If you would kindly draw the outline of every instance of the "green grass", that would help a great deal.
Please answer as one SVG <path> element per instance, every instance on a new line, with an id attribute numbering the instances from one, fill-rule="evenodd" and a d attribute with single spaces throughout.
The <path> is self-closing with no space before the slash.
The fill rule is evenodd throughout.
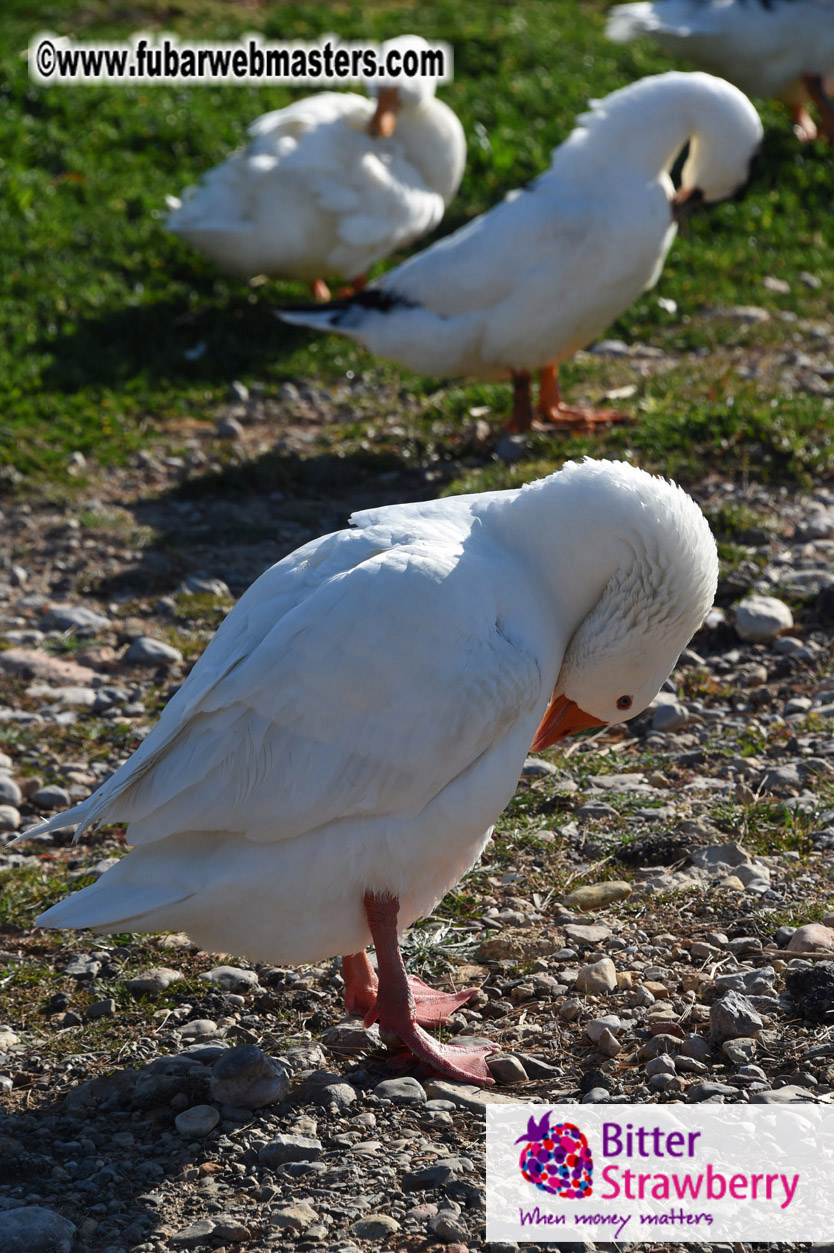
<path id="1" fill-rule="evenodd" d="M 469 144 L 467 177 L 439 232 L 451 231 L 545 167 L 552 147 L 566 136 L 586 101 L 671 64 L 648 44 L 614 46 L 603 39 L 605 0 L 436 1 L 386 0 L 369 5 L 227 5 L 208 0 L 103 4 L 100 0 L 7 0 L 1 15 L 0 222 L 5 254 L 0 277 L 0 466 L 35 486 L 69 482 L 65 458 L 76 449 L 102 465 L 119 464 L 187 419 L 208 418 L 226 401 L 230 380 L 264 383 L 268 395 L 287 379 L 313 379 L 323 391 L 344 386 L 349 370 L 378 377 L 388 393 L 402 382 L 416 400 L 424 436 L 439 417 L 451 428 L 475 405 L 489 404 L 496 429 L 508 407 L 505 386 L 449 385 L 402 374 L 341 340 L 283 328 L 271 314 L 277 302 L 303 294 L 297 285 L 254 287 L 227 279 L 164 229 L 164 196 L 182 189 L 241 142 L 247 122 L 301 94 L 281 86 L 40 86 L 29 83 L 21 52 L 34 32 L 45 29 L 92 38 L 114 38 L 138 29 L 173 29 L 184 35 L 227 38 L 257 28 L 270 38 L 313 38 L 328 30 L 350 38 L 382 38 L 413 29 L 455 45 L 455 81 L 441 91 L 463 120 Z M 629 404 L 636 421 L 599 439 L 536 438 L 529 458 L 511 470 L 471 468 L 456 476 L 454 487 L 495 486 L 527 479 L 569 454 L 605 450 L 689 478 L 713 464 L 780 479 L 808 478 L 830 471 L 834 454 L 831 401 L 785 390 L 776 369 L 749 383 L 733 374 L 741 354 L 763 358 L 785 346 L 807 350 L 806 320 L 831 325 L 834 261 L 830 207 L 834 154 L 822 144 L 803 149 L 794 141 L 785 112 L 764 103 L 767 131 L 762 172 L 746 197 L 696 218 L 673 250 L 659 287 L 639 300 L 609 333 L 683 355 L 671 371 L 641 379 L 632 361 L 582 360 L 564 369 L 565 390 L 576 400 L 633 380 L 640 390 Z M 704 308 L 752 303 L 773 311 L 772 322 L 753 326 L 703 315 Z M 788 280 L 791 295 L 774 294 L 762 285 L 766 275 Z M 678 301 L 679 314 L 671 316 L 657 305 L 658 295 Z M 812 271 L 822 284 L 811 290 L 798 277 Z M 780 311 L 799 314 L 800 323 L 781 321 Z"/>

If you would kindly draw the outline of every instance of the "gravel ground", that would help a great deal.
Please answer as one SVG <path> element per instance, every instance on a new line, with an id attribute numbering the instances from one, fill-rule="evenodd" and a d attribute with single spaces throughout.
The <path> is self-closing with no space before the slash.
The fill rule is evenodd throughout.
<path id="1" fill-rule="evenodd" d="M 633 723 L 527 763 L 514 800 L 481 864 L 407 945 L 411 963 L 438 981 L 482 984 L 479 999 L 455 1016 L 449 1032 L 496 1042 L 495 1087 L 486 1093 L 411 1070 L 357 1021 L 341 1022 L 339 963 L 293 969 L 249 965 L 237 955 L 201 954 L 185 938 L 42 933 L 28 927 L 38 908 L 103 871 L 124 846 L 120 833 L 105 829 L 73 846 L 67 831 L 0 853 L 6 903 L 0 910 L 0 1090 L 6 1111 L 0 1135 L 0 1247 L 7 1253 L 160 1253 L 164 1250 L 452 1250 L 513 1250 L 484 1240 L 483 1108 L 493 1101 L 831 1102 L 834 1083 L 834 748 L 830 734 L 834 708 L 834 491 L 770 489 L 713 477 L 694 490 L 723 539 L 724 570 L 717 605 L 654 706 Z M 273 469 L 273 490 L 242 496 L 182 492 L 182 480 L 212 471 L 216 431 L 184 430 L 179 453 L 140 457 L 63 505 L 10 502 L 1 509 L 0 600 L 0 840 L 89 793 L 139 740 L 236 595 L 268 564 L 313 535 L 342 524 L 350 508 L 432 492 L 445 473 L 443 458 L 412 474 L 368 464 L 339 497 L 322 488 L 328 464 L 306 480 Z M 326 414 L 316 393 L 293 388 L 284 395 L 280 466 L 295 467 Z M 273 448 L 272 413 L 254 397 L 241 397 L 220 420 L 239 424 L 219 433 L 241 461 Z"/>

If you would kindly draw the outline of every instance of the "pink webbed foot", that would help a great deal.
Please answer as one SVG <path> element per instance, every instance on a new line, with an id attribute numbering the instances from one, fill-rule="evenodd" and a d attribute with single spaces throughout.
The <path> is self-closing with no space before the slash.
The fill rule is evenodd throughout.
<path id="1" fill-rule="evenodd" d="M 394 895 L 365 892 L 364 906 L 377 956 L 378 976 L 374 974 L 365 953 L 350 955 L 343 964 L 346 1006 L 350 1009 L 365 1009 L 364 1021 L 367 1026 L 378 1020 L 381 1031 L 395 1034 L 411 1053 L 442 1076 L 484 1086 L 494 1083 L 484 1059 L 494 1050 L 490 1045 L 468 1048 L 440 1043 L 427 1034 L 420 1024 L 435 1025 L 440 1023 L 475 994 L 475 988 L 451 994 L 436 992 L 418 978 L 407 976 L 397 941 L 397 920 L 399 901 Z"/>

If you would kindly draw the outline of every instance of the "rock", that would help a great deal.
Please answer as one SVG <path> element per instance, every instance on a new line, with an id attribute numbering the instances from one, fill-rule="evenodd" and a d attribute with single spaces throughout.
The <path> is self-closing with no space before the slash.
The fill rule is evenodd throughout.
<path id="1" fill-rule="evenodd" d="M 564 926 L 565 937 L 572 943 L 582 946 L 596 946 L 602 944 L 611 937 L 612 931 L 610 927 L 604 924 L 585 924 L 569 923 Z"/>
<path id="2" fill-rule="evenodd" d="M 710 1034 L 712 1039 L 718 1043 L 738 1037 L 747 1037 L 756 1035 L 763 1027 L 763 1021 L 747 998 L 735 991 L 728 991 L 710 1007 Z"/>
<path id="3" fill-rule="evenodd" d="M 802 953 L 811 950 L 834 950 L 834 929 L 819 923 L 810 923 L 798 927 L 791 936 L 786 946 L 786 951 Z"/>
<path id="4" fill-rule="evenodd" d="M 689 723 L 689 710 L 681 703 L 676 701 L 661 704 L 652 716 L 651 729 L 658 732 L 672 733 L 680 730 Z"/>
<path id="5" fill-rule="evenodd" d="M 191 1139 L 201 1139 L 208 1135 L 217 1125 L 220 1120 L 220 1115 L 216 1108 L 210 1105 L 197 1105 L 185 1110 L 176 1117 L 175 1122 L 176 1129 L 183 1137 Z"/>
<path id="6" fill-rule="evenodd" d="M 591 993 L 605 993 L 615 991 L 617 987 L 616 969 L 612 960 L 607 956 L 598 961 L 580 968 L 577 975 L 576 986 L 579 990 Z"/>
<path id="7" fill-rule="evenodd" d="M 181 652 L 172 646 L 148 636 L 138 636 L 132 642 L 125 656 L 125 660 L 129 663 L 145 665 L 170 665 L 178 663 L 183 660 Z"/>
<path id="8" fill-rule="evenodd" d="M 370 1240 L 381 1240 L 388 1236 L 393 1234 L 400 1230 L 400 1224 L 393 1218 L 384 1214 L 372 1214 L 364 1216 L 350 1225 L 349 1230 L 358 1238 Z"/>
<path id="9" fill-rule="evenodd" d="M 224 1051 L 213 1067 L 211 1078 L 211 1093 L 213 1099 L 223 1104 L 250 1109 L 259 1108 L 282 1101 L 288 1096 L 290 1087 L 289 1075 L 282 1064 L 253 1045 L 242 1045 Z"/>
<path id="10" fill-rule="evenodd" d="M 179 1034 L 183 1039 L 194 1040 L 204 1040 L 212 1037 L 217 1033 L 218 1029 L 216 1022 L 209 1019 L 194 1019 L 185 1023 L 179 1030 Z"/>
<path id="11" fill-rule="evenodd" d="M 116 1012 L 116 1002 L 114 998 L 106 998 L 91 1005 L 86 1012 L 86 1016 L 88 1020 L 95 1020 L 104 1017 L 114 1016 Z"/>
<path id="12" fill-rule="evenodd" d="M 442 1211 L 430 1219 L 427 1225 L 429 1231 L 443 1242 L 450 1245 L 464 1241 L 468 1238 L 468 1231 L 462 1220 L 456 1215 L 447 1211 Z"/>
<path id="13" fill-rule="evenodd" d="M 394 1078 L 382 1081 L 374 1087 L 374 1094 L 379 1098 L 390 1099 L 394 1104 L 415 1105 L 426 1103 L 427 1095 L 422 1085 L 413 1077 L 406 1076 L 401 1078 Z"/>
<path id="14" fill-rule="evenodd" d="M 319 1215 L 309 1202 L 301 1201 L 291 1205 L 273 1210 L 270 1215 L 271 1224 L 283 1230 L 302 1231 L 318 1221 Z"/>
<path id="15" fill-rule="evenodd" d="M 35 792 L 31 798 L 32 803 L 38 808 L 51 812 L 67 808 L 71 805 L 71 798 L 67 790 L 57 785 L 51 785 L 41 788 Z"/>
<path id="16" fill-rule="evenodd" d="M 369 1028 L 363 1027 L 361 1018 L 354 1017 L 345 1019 L 322 1032 L 321 1042 L 334 1053 L 347 1056 L 380 1047 L 379 1029 L 375 1025 Z"/>
<path id="17" fill-rule="evenodd" d="M 722 1046 L 722 1051 L 729 1061 L 735 1066 L 749 1065 L 753 1062 L 756 1056 L 758 1046 L 754 1039 L 742 1037 L 725 1041 Z"/>
<path id="18" fill-rule="evenodd" d="M 241 423 L 233 417 L 224 417 L 216 424 L 216 433 L 218 437 L 222 439 L 237 440 L 243 436 L 244 429 Z"/>
<path id="19" fill-rule="evenodd" d="M 289 1133 L 278 1135 L 261 1147 L 258 1153 L 258 1159 L 261 1165 L 273 1169 L 288 1162 L 306 1162 L 319 1160 L 323 1151 L 321 1142 L 317 1139 L 302 1135 Z"/>
<path id="20" fill-rule="evenodd" d="M 80 954 L 71 958 L 63 972 L 79 980 L 92 979 L 97 975 L 101 967 L 101 960 L 91 954 Z"/>
<path id="21" fill-rule="evenodd" d="M 616 1033 L 621 1027 L 620 1019 L 614 1014 L 603 1016 L 592 1020 L 586 1024 L 585 1031 L 588 1037 L 592 1042 L 597 1043 L 605 1031 Z"/>
<path id="22" fill-rule="evenodd" d="M 564 898 L 565 905 L 572 909 L 578 909 L 584 911 L 592 911 L 604 908 L 616 901 L 628 898 L 632 893 L 632 888 L 630 884 L 624 881 L 611 880 L 577 888 Z"/>
<path id="23" fill-rule="evenodd" d="M 488 1069 L 496 1082 L 507 1085 L 529 1081 L 528 1073 L 519 1059 L 513 1056 L 492 1056 L 487 1059 Z"/>
<path id="24" fill-rule="evenodd" d="M 133 995 L 145 995 L 158 996 L 174 983 L 182 979 L 182 975 L 179 971 L 168 968 L 160 967 L 149 969 L 127 980 L 125 986 Z"/>
<path id="25" fill-rule="evenodd" d="M 21 804 L 23 797 L 22 791 L 16 783 L 10 778 L 4 775 L 0 774 L 0 803 L 5 807 L 12 807 L 16 810 Z"/>
<path id="26" fill-rule="evenodd" d="M 75 1237 L 76 1229 L 75 1224 L 50 1209 L 36 1205 L 8 1209 L 0 1212 L 0 1248 L 5 1253 L 70 1253 Z"/>
<path id="27" fill-rule="evenodd" d="M 782 601 L 774 597 L 753 594 L 749 596 L 737 606 L 735 614 L 735 630 L 743 641 L 754 643 L 771 641 L 784 631 L 793 627 L 793 616 L 789 607 Z"/>
<path id="28" fill-rule="evenodd" d="M 448 1080 L 436 1079 L 428 1079 L 423 1082 L 426 1093 L 430 1099 L 447 1100 L 458 1107 L 483 1116 L 487 1106 L 501 1104 L 518 1104 L 518 1097 L 498 1093 L 491 1089 L 480 1089 L 468 1084 L 463 1084 Z"/>
<path id="29" fill-rule="evenodd" d="M 777 1089 L 754 1092 L 750 1093 L 749 1099 L 751 1103 L 779 1104 L 790 1103 L 802 1103 L 807 1104 L 809 1100 L 809 1093 L 808 1089 L 793 1085 L 786 1085 Z"/>
<path id="30" fill-rule="evenodd" d="M 15 831 L 19 829 L 21 819 L 18 810 L 10 804 L 0 803 L 0 833 Z M 0 780 L 0 787 L 2 784 L 2 780 Z"/>
<path id="31" fill-rule="evenodd" d="M 751 864 L 751 856 L 736 840 L 717 845 L 712 845 L 694 850 L 690 856 L 690 861 L 696 866 L 714 873 L 721 867 L 734 867 L 744 864 Z"/>
<path id="32" fill-rule="evenodd" d="M 196 1247 L 212 1236 L 215 1230 L 215 1221 L 211 1218 L 204 1218 L 181 1230 L 170 1237 L 172 1244 L 185 1248 Z"/>
<path id="33" fill-rule="evenodd" d="M 79 636 L 92 636 L 109 627 L 109 618 L 86 607 L 57 604 L 51 606 L 39 622 L 39 627 L 44 630 L 70 631 Z"/>
<path id="34" fill-rule="evenodd" d="M 441 1165 L 434 1164 L 414 1171 L 407 1171 L 402 1175 L 401 1187 L 403 1192 L 431 1190 L 443 1187 L 455 1177 L 456 1171 L 448 1164 Z"/>
<path id="35" fill-rule="evenodd" d="M 834 1007 L 834 961 L 821 961 L 812 966 L 789 967 L 785 975 L 786 990 L 804 1017 L 814 1022 L 830 1024 L 832 1011 Z"/>
<path id="36" fill-rule="evenodd" d="M 222 965 L 200 975 L 200 978 L 218 986 L 223 990 L 229 992 L 246 992 L 258 985 L 259 979 L 256 972 L 232 966 Z"/>
<path id="37" fill-rule="evenodd" d="M 770 965 L 717 976 L 714 981 L 716 987 L 723 991 L 731 990 L 748 996 L 755 995 L 773 996 L 773 985 L 776 975 L 774 968 Z"/>

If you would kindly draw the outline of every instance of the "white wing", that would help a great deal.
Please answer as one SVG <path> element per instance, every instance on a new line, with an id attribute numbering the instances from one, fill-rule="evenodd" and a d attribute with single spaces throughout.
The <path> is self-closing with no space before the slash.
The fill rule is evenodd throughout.
<path id="1" fill-rule="evenodd" d="M 134 756 L 85 804 L 59 818 L 62 826 L 73 820 L 129 822 L 129 843 L 150 843 L 180 831 L 236 831 L 259 843 L 288 839 L 338 818 L 390 812 L 413 816 L 540 703 L 542 683 L 533 654 L 503 636 L 497 624 L 490 563 L 461 558 L 460 545 L 431 541 L 388 548 L 383 527 L 360 532 L 344 532 L 307 546 L 260 578 L 227 618 L 189 678 Z"/>

